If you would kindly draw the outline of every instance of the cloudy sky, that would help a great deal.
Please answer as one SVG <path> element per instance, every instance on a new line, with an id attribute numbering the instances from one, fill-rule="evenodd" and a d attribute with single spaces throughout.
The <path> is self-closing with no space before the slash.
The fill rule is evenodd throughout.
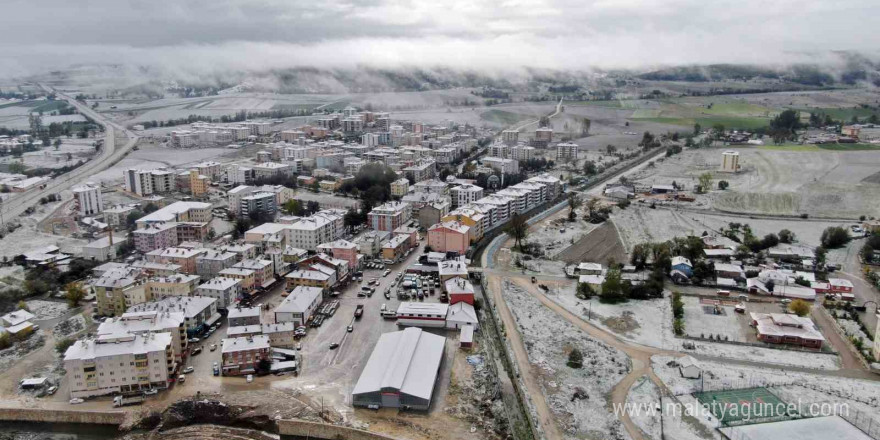
<path id="1" fill-rule="evenodd" d="M 0 49 L 4 54 L 0 75 L 30 73 L 48 68 L 61 68 L 73 63 L 130 63 L 186 71 L 258 70 L 275 67 L 434 66 L 498 70 L 527 66 L 556 69 L 637 68 L 679 64 L 724 62 L 777 64 L 820 60 L 833 50 L 877 51 L 880 35 L 876 30 L 880 12 L 876 1 L 750 0 L 496 0 L 430 0 L 426 1 L 360 0 L 298 1 L 294 0 L 2 0 Z"/>

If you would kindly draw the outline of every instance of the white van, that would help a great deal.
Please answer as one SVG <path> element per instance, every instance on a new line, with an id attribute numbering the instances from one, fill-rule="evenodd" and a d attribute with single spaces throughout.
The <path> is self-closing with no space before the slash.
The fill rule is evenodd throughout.
<path id="1" fill-rule="evenodd" d="M 380 308 L 380 312 L 385 312 L 387 310 L 386 305 L 387 304 L 383 303 Z"/>

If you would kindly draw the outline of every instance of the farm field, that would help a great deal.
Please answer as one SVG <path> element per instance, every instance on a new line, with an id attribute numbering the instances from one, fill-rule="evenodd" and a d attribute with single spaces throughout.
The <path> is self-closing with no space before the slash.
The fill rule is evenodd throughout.
<path id="1" fill-rule="evenodd" d="M 712 173 L 715 181 L 724 180 L 731 184 L 726 191 L 714 190 L 707 195 L 713 209 L 737 213 L 787 215 L 796 216 L 806 213 L 812 217 L 857 218 L 861 215 L 880 216 L 880 184 L 874 181 L 880 167 L 880 151 L 866 150 L 832 151 L 814 146 L 799 146 L 798 150 L 793 151 L 764 147 L 744 147 L 689 149 L 678 155 L 656 162 L 655 166 L 643 169 L 633 180 L 646 184 L 684 184 L 689 191 L 697 182 L 698 175 L 708 172 Z M 721 153 L 728 150 L 739 151 L 741 171 L 735 174 L 720 173 Z"/>

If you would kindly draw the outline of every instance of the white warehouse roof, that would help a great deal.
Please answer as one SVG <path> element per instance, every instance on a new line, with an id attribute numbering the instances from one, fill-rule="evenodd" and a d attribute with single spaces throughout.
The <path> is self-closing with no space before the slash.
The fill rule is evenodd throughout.
<path id="1" fill-rule="evenodd" d="M 377 343 L 359 379 L 352 392 L 353 395 L 378 392 L 384 389 L 393 389 L 412 396 L 430 401 L 445 348 L 446 338 L 428 333 L 419 328 L 412 327 L 405 330 L 383 334 Z"/>

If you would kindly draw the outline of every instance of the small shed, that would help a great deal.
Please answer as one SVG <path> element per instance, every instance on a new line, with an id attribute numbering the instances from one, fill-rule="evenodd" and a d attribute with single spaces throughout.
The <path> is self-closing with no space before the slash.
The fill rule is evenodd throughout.
<path id="1" fill-rule="evenodd" d="M 473 345 L 473 341 L 474 329 L 473 325 L 468 324 L 463 326 L 460 331 L 460 348 L 471 348 Z"/>
<path id="2" fill-rule="evenodd" d="M 678 362 L 679 366 L 679 370 L 682 377 L 692 379 L 697 379 L 701 377 L 702 372 L 701 368 L 697 362 L 693 357 L 689 356 L 685 356 L 680 358 Z"/>

